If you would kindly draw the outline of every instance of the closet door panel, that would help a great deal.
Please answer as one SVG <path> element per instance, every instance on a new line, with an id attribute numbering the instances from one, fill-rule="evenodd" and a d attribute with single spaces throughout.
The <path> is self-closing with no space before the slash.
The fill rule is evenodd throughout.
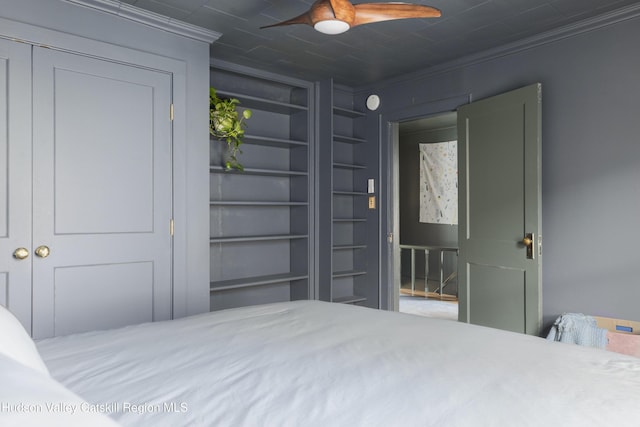
<path id="1" fill-rule="evenodd" d="M 55 140 L 54 145 L 54 231 L 56 235 L 112 233 L 153 232 L 153 167 L 154 141 L 153 124 L 153 87 L 146 85 L 86 74 L 82 72 L 55 68 L 54 77 Z M 93 94 L 97 102 L 90 105 L 86 94 Z"/>
<path id="2" fill-rule="evenodd" d="M 139 263 L 112 264 L 100 266 L 63 267 L 56 269 L 54 275 L 55 290 L 54 303 L 56 310 L 56 334 L 63 335 L 84 331 L 104 328 L 106 324 L 112 327 L 124 326 L 133 323 L 141 323 L 153 318 L 153 264 L 149 262 Z M 113 307 L 117 307 L 118 316 L 115 320 Z M 84 302 L 80 305 L 76 304 L 77 299 Z M 122 295 L 127 295 L 126 300 L 122 300 Z M 84 320 L 78 322 L 78 317 Z"/>
<path id="3" fill-rule="evenodd" d="M 171 106 L 171 78 L 169 74 L 105 60 L 35 47 L 33 60 L 34 114 L 34 247 L 44 245 L 50 248 L 50 256 L 33 258 L 34 313 L 33 336 L 39 338 L 87 330 L 108 328 L 147 321 L 163 320 L 171 317 L 171 244 L 170 223 L 172 215 L 171 149 L 172 145 Z"/>
<path id="4" fill-rule="evenodd" d="M 24 248 L 29 255 L 31 251 L 31 88 L 31 45 L 0 39 L 0 303 L 10 309 L 27 329 L 31 331 L 31 254 L 22 260 L 13 256 L 17 248 Z"/>

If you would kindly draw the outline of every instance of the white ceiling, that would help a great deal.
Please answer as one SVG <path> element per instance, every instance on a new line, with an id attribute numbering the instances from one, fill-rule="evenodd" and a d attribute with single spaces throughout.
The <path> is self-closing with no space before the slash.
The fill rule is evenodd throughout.
<path id="1" fill-rule="evenodd" d="M 356 27 L 341 35 L 331 36 L 318 33 L 308 26 L 300 25 L 262 29 L 258 28 L 302 14 L 308 10 L 314 0 L 122 0 L 128 4 L 222 33 L 222 37 L 212 45 L 211 54 L 215 58 L 311 81 L 332 77 L 338 83 L 357 86 L 431 67 L 478 52 L 507 44 L 627 7 L 639 6 L 639 0 L 405 0 L 409 2 L 437 7 L 442 11 L 442 17 L 434 19 L 413 19 L 384 22 Z M 362 3 L 367 0 L 355 0 L 354 3 Z"/>

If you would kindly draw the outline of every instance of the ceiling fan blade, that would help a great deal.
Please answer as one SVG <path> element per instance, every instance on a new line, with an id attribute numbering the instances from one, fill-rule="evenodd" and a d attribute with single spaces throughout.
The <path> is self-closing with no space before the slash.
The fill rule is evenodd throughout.
<path id="1" fill-rule="evenodd" d="M 262 29 L 280 26 L 299 24 L 304 24 L 308 25 L 313 26 L 312 18 L 309 11 L 305 13 L 296 17 L 278 23 L 260 27 Z"/>
<path id="2" fill-rule="evenodd" d="M 317 22 L 327 20 L 335 20 L 337 15 L 334 9 L 332 2 L 336 2 L 336 8 L 340 10 L 342 14 L 348 14 L 348 7 L 349 6 L 354 7 L 347 1 L 347 8 L 342 4 L 345 0 L 317 0 L 312 5 L 309 11 L 296 17 L 274 24 L 261 27 L 261 29 L 280 26 L 299 24 L 305 24 L 313 27 Z M 351 23 L 355 16 L 355 8 L 352 14 Z"/>
<path id="3" fill-rule="evenodd" d="M 352 26 L 398 19 L 441 17 L 441 11 L 433 7 L 406 3 L 363 3 L 354 5 L 356 14 L 354 22 Z"/>
<path id="4" fill-rule="evenodd" d="M 355 18 L 355 8 L 353 4 L 348 0 L 329 0 L 332 9 L 335 15 L 336 19 L 346 22 L 350 25 L 354 22 Z"/>

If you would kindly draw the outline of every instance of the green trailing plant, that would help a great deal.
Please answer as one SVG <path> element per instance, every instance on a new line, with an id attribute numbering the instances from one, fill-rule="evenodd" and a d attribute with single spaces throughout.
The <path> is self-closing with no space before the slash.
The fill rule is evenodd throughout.
<path id="1" fill-rule="evenodd" d="M 238 160 L 237 156 L 242 153 L 240 148 L 244 134 L 245 120 L 248 120 L 252 114 L 251 110 L 245 108 L 240 115 L 237 108 L 240 103 L 239 99 L 231 98 L 218 98 L 215 88 L 210 87 L 210 121 L 209 125 L 210 133 L 213 137 L 226 142 L 228 146 L 228 152 L 224 162 L 225 169 L 228 170 L 236 169 L 241 171 L 245 170 Z"/>

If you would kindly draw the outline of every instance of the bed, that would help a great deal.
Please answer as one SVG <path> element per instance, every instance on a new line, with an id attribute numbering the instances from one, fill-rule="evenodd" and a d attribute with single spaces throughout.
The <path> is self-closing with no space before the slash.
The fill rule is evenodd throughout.
<path id="1" fill-rule="evenodd" d="M 95 424 L 81 419 L 77 425 L 172 426 L 640 426 L 640 359 L 597 349 L 549 341 L 545 339 L 455 322 L 339 304 L 314 301 L 295 301 L 227 310 L 174 320 L 40 340 L 31 350 L 37 354 L 23 367 L 58 385 L 66 395 L 78 409 L 74 415 L 44 410 L 49 426 L 66 416 L 59 425 L 71 426 L 76 417 L 97 416 Z M 1 410 L 0 425 L 39 425 L 37 414 Z M 24 388 L 15 377 L 7 383 L 0 356 L 1 405 L 13 388 Z M 20 398 L 28 402 L 28 393 Z"/>

